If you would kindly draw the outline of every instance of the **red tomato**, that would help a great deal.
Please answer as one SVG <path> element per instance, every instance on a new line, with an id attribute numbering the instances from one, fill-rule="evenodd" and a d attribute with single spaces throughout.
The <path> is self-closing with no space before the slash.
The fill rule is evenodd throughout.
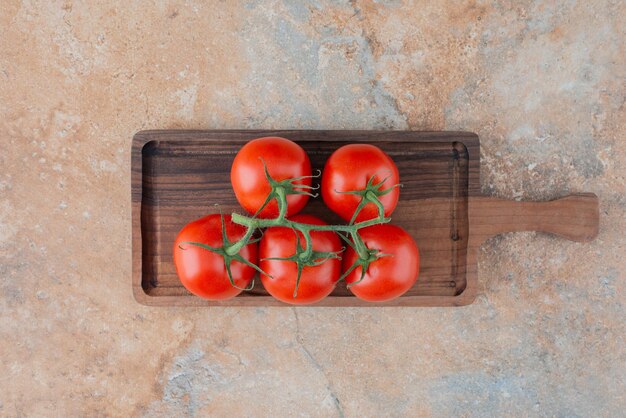
<path id="1" fill-rule="evenodd" d="M 367 144 L 350 144 L 337 149 L 329 158 L 325 165 L 322 178 L 321 191 L 323 199 L 327 206 L 345 220 L 350 221 L 362 199 L 361 195 L 337 193 L 364 190 L 370 179 L 374 176 L 373 185 L 378 184 L 387 178 L 380 188 L 381 192 L 393 188 L 385 194 L 378 197 L 383 206 L 385 217 L 391 215 L 397 204 L 399 197 L 399 188 L 393 186 L 399 184 L 399 172 L 393 160 L 378 147 Z M 379 214 L 377 206 L 372 203 L 367 203 L 359 213 L 356 219 L 357 222 L 376 218 Z"/>
<path id="2" fill-rule="evenodd" d="M 367 248 L 371 250 L 376 249 L 383 254 L 391 254 L 371 262 L 363 279 L 360 283 L 354 285 L 348 288 L 356 297 L 368 301 L 387 301 L 402 295 L 412 287 L 416 281 L 419 273 L 419 251 L 412 237 L 402 228 L 394 225 L 386 224 L 381 224 L 361 229 L 359 233 Z M 350 246 L 343 255 L 343 270 L 347 271 L 354 263 L 358 256 Z M 349 284 L 357 282 L 361 277 L 362 267 L 358 267 L 345 277 L 345 281 Z"/>
<path id="3" fill-rule="evenodd" d="M 265 288 L 272 296 L 281 301 L 295 305 L 315 303 L 330 294 L 335 287 L 341 272 L 341 259 L 329 259 L 317 266 L 305 266 L 302 272 L 296 298 L 293 297 L 297 276 L 297 265 L 294 261 L 272 260 L 264 260 L 264 258 L 276 257 L 283 258 L 295 255 L 297 242 L 294 230 L 287 227 L 273 227 L 266 230 L 260 243 L 259 256 L 260 260 L 260 268 L 273 278 L 262 275 L 261 279 Z M 341 243 L 336 233 L 329 231 L 312 231 L 311 235 L 314 251 L 337 252 L 341 250 Z M 327 225 L 323 221 L 316 217 L 309 215 L 297 215 L 290 219 L 296 222 L 318 225 Z M 306 248 L 303 235 L 299 232 L 301 247 Z"/>
<path id="4" fill-rule="evenodd" d="M 186 242 L 195 242 L 217 247 L 223 247 L 221 219 L 219 214 L 212 214 L 187 224 L 179 233 L 175 240 L 173 250 L 175 267 L 181 283 L 192 293 L 200 297 L 212 300 L 222 300 L 231 298 L 239 294 L 250 282 L 255 274 L 255 269 L 238 261 L 231 262 L 231 271 L 235 283 L 240 289 L 232 286 L 229 280 L 223 256 L 191 244 L 180 244 Z M 232 223 L 230 215 L 224 215 L 227 238 L 233 243 L 243 237 L 246 231 L 244 227 L 237 224 Z M 252 263 L 257 263 L 257 245 L 253 243 L 243 247 L 239 253 L 243 258 Z"/>
<path id="5" fill-rule="evenodd" d="M 251 214 L 256 213 L 263 205 L 271 191 L 271 187 L 266 177 L 262 160 L 264 161 L 271 177 L 277 181 L 311 175 L 311 166 L 309 158 L 305 151 L 297 144 L 287 139 L 278 137 L 265 137 L 252 140 L 241 148 L 235 158 L 231 170 L 231 182 L 237 199 L 243 208 Z M 287 215 L 292 216 L 301 211 L 308 201 L 309 196 L 304 194 L 296 195 L 287 195 L 288 208 Z M 278 216 L 278 203 L 273 199 L 259 214 L 259 218 L 273 218 Z M 292 182 L 294 184 L 311 185 L 311 177 Z"/>

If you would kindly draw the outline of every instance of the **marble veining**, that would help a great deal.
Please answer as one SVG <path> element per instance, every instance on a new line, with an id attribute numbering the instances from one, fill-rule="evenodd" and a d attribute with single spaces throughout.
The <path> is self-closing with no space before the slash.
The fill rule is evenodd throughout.
<path id="1" fill-rule="evenodd" d="M 0 7 L 0 416 L 436 416 L 618 416 L 623 415 L 626 371 L 624 303 L 626 207 L 624 134 L 626 130 L 626 4 L 622 1 L 341 1 L 337 0 L 210 2 L 174 0 L 163 2 L 6 1 Z M 598 194 L 601 206 L 600 234 L 594 242 L 584 245 L 537 233 L 507 234 L 490 239 L 480 250 L 479 295 L 474 305 L 457 309 L 150 308 L 135 303 L 130 288 L 130 144 L 133 133 L 146 128 L 256 128 L 468 130 L 481 136 L 482 192 L 507 198 L 542 200 L 584 190 Z"/>

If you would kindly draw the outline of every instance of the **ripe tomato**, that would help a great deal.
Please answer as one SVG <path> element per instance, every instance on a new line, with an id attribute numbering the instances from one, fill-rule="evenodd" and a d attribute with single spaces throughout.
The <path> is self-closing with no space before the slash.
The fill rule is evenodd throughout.
<path id="1" fill-rule="evenodd" d="M 362 195 L 337 192 L 349 192 L 365 190 L 374 175 L 372 185 L 376 185 L 385 180 L 378 188 L 378 197 L 384 209 L 385 217 L 389 216 L 396 207 L 399 197 L 399 188 L 394 186 L 399 183 L 399 172 L 393 160 L 378 147 L 368 144 L 349 144 L 338 149 L 330 156 L 325 165 L 322 178 L 321 191 L 323 199 L 327 206 L 345 220 L 350 222 L 362 199 Z M 375 203 L 366 203 L 356 218 L 356 222 L 373 219 L 379 216 L 379 211 Z"/>
<path id="2" fill-rule="evenodd" d="M 359 233 L 367 248 L 371 250 L 377 249 L 382 254 L 390 254 L 371 262 L 362 281 L 349 287 L 350 291 L 358 298 L 368 301 L 387 301 L 395 298 L 403 294 L 413 286 L 417 279 L 419 271 L 419 252 L 416 244 L 411 236 L 402 228 L 394 225 L 386 224 L 381 224 L 360 229 Z M 347 271 L 354 263 L 358 255 L 350 246 L 343 255 L 343 270 Z M 358 281 L 361 277 L 362 267 L 357 267 L 345 277 L 346 283 L 350 284 Z"/>
<path id="3" fill-rule="evenodd" d="M 262 207 L 271 191 L 271 187 L 266 177 L 263 164 L 264 160 L 271 178 L 277 181 L 306 176 L 311 176 L 311 166 L 309 158 L 305 151 L 297 144 L 287 139 L 278 137 L 265 137 L 252 140 L 241 148 L 235 158 L 231 170 L 231 182 L 237 199 L 243 208 L 253 215 Z M 308 201 L 309 196 L 304 194 L 292 194 L 287 196 L 288 207 L 287 215 L 292 216 L 301 211 Z M 272 218 L 278 216 L 278 205 L 275 198 L 257 216 L 261 218 Z M 308 177 L 291 183 L 310 186 L 312 178 Z"/>
<path id="4" fill-rule="evenodd" d="M 266 230 L 261 241 L 259 250 L 260 268 L 273 278 L 262 275 L 261 279 L 265 288 L 272 296 L 281 301 L 296 305 L 314 303 L 322 299 L 332 292 L 340 275 L 341 267 L 341 259 L 333 258 L 329 259 L 317 266 L 304 266 L 297 291 L 297 297 L 293 297 L 297 276 L 297 265 L 294 261 L 274 260 L 264 260 L 268 258 L 285 258 L 293 256 L 296 251 L 297 242 L 294 230 L 287 227 L 273 227 Z M 328 231 L 312 231 L 311 235 L 314 251 L 327 252 L 337 252 L 341 250 L 341 243 L 336 233 Z M 327 225 L 323 221 L 316 217 L 309 215 L 297 215 L 290 219 L 296 222 L 318 225 Z M 303 235 L 299 232 L 301 247 L 306 248 Z"/>
<path id="5" fill-rule="evenodd" d="M 238 261 L 231 262 L 231 270 L 234 282 L 240 289 L 231 285 L 227 272 L 223 256 L 191 244 L 183 244 L 187 242 L 195 242 L 215 247 L 223 247 L 221 218 L 219 214 L 212 214 L 187 224 L 179 233 L 175 240 L 173 250 L 175 267 L 181 283 L 192 293 L 200 297 L 212 300 L 220 300 L 232 298 L 240 293 L 250 282 L 255 274 L 255 269 Z M 224 215 L 227 238 L 234 243 L 243 237 L 246 231 L 244 227 L 233 223 L 229 215 Z M 252 263 L 257 263 L 257 244 L 253 243 L 243 247 L 239 253 L 244 259 Z"/>

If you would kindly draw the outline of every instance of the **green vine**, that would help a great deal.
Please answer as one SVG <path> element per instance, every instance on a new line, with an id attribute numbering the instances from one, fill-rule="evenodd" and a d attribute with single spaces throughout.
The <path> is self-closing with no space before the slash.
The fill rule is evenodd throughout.
<path id="1" fill-rule="evenodd" d="M 230 283 L 236 287 L 230 268 L 232 261 L 238 261 L 252 267 L 261 274 L 271 277 L 256 265 L 244 259 L 239 253 L 245 246 L 258 240 L 253 237 L 256 230 L 273 227 L 287 227 L 293 229 L 296 236 L 296 251 L 292 256 L 283 258 L 268 258 L 268 260 L 280 260 L 294 262 L 297 266 L 297 276 L 293 296 L 296 298 L 303 267 L 320 265 L 329 259 L 341 259 L 341 254 L 345 248 L 337 252 L 322 252 L 313 250 L 311 231 L 331 231 L 336 233 L 350 246 L 354 249 L 358 256 L 356 260 L 338 280 L 342 280 L 356 268 L 361 267 L 360 279 L 347 287 L 360 283 L 364 279 L 370 264 L 374 261 L 390 254 L 382 254 L 378 249 L 368 249 L 359 234 L 360 229 L 375 225 L 391 222 L 391 218 L 386 218 L 379 197 L 388 193 L 399 184 L 382 191 L 382 186 L 387 178 L 374 185 L 374 175 L 370 178 L 365 189 L 338 193 L 361 195 L 361 201 L 348 225 L 314 225 L 295 222 L 287 218 L 287 196 L 291 194 L 307 195 L 315 198 L 318 194 L 312 193 L 317 187 L 295 183 L 306 178 L 318 178 L 322 173 L 318 171 L 314 176 L 306 176 L 277 181 L 271 177 L 263 160 L 262 161 L 266 177 L 272 189 L 263 204 L 251 218 L 234 212 L 231 217 L 232 222 L 246 227 L 246 234 L 239 240 L 231 244 L 227 236 L 222 215 L 222 229 L 223 247 L 212 247 L 202 243 L 186 242 L 181 244 L 194 245 L 223 256 Z M 355 223 L 358 213 L 369 203 L 373 203 L 378 209 L 378 218 Z M 276 200 L 278 207 L 278 217 L 271 219 L 264 219 L 256 217 L 272 200 Z M 304 238 L 305 245 L 302 246 L 300 235 Z"/>

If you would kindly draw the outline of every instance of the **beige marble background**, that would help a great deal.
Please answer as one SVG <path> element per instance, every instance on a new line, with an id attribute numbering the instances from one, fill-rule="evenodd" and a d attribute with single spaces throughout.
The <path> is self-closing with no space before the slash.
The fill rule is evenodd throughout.
<path id="1" fill-rule="evenodd" d="M 0 416 L 384 416 L 619 416 L 624 413 L 626 368 L 624 291 L 626 212 L 625 181 L 626 3 L 622 1 L 504 1 L 496 3 L 468 1 L 250 1 L 246 2 L 158 1 L 5 1 L 0 2 Z M 441 309 L 331 309 L 327 308 L 193 309 L 148 308 L 137 304 L 130 293 L 130 146 L 132 134 L 146 128 L 362 128 L 474 131 L 481 136 L 482 188 L 486 194 L 523 199 L 548 199 L 579 191 L 595 192 L 601 199 L 601 234 L 589 245 L 533 233 L 503 235 L 486 242 L 480 253 L 478 300 L 470 307 Z"/>

